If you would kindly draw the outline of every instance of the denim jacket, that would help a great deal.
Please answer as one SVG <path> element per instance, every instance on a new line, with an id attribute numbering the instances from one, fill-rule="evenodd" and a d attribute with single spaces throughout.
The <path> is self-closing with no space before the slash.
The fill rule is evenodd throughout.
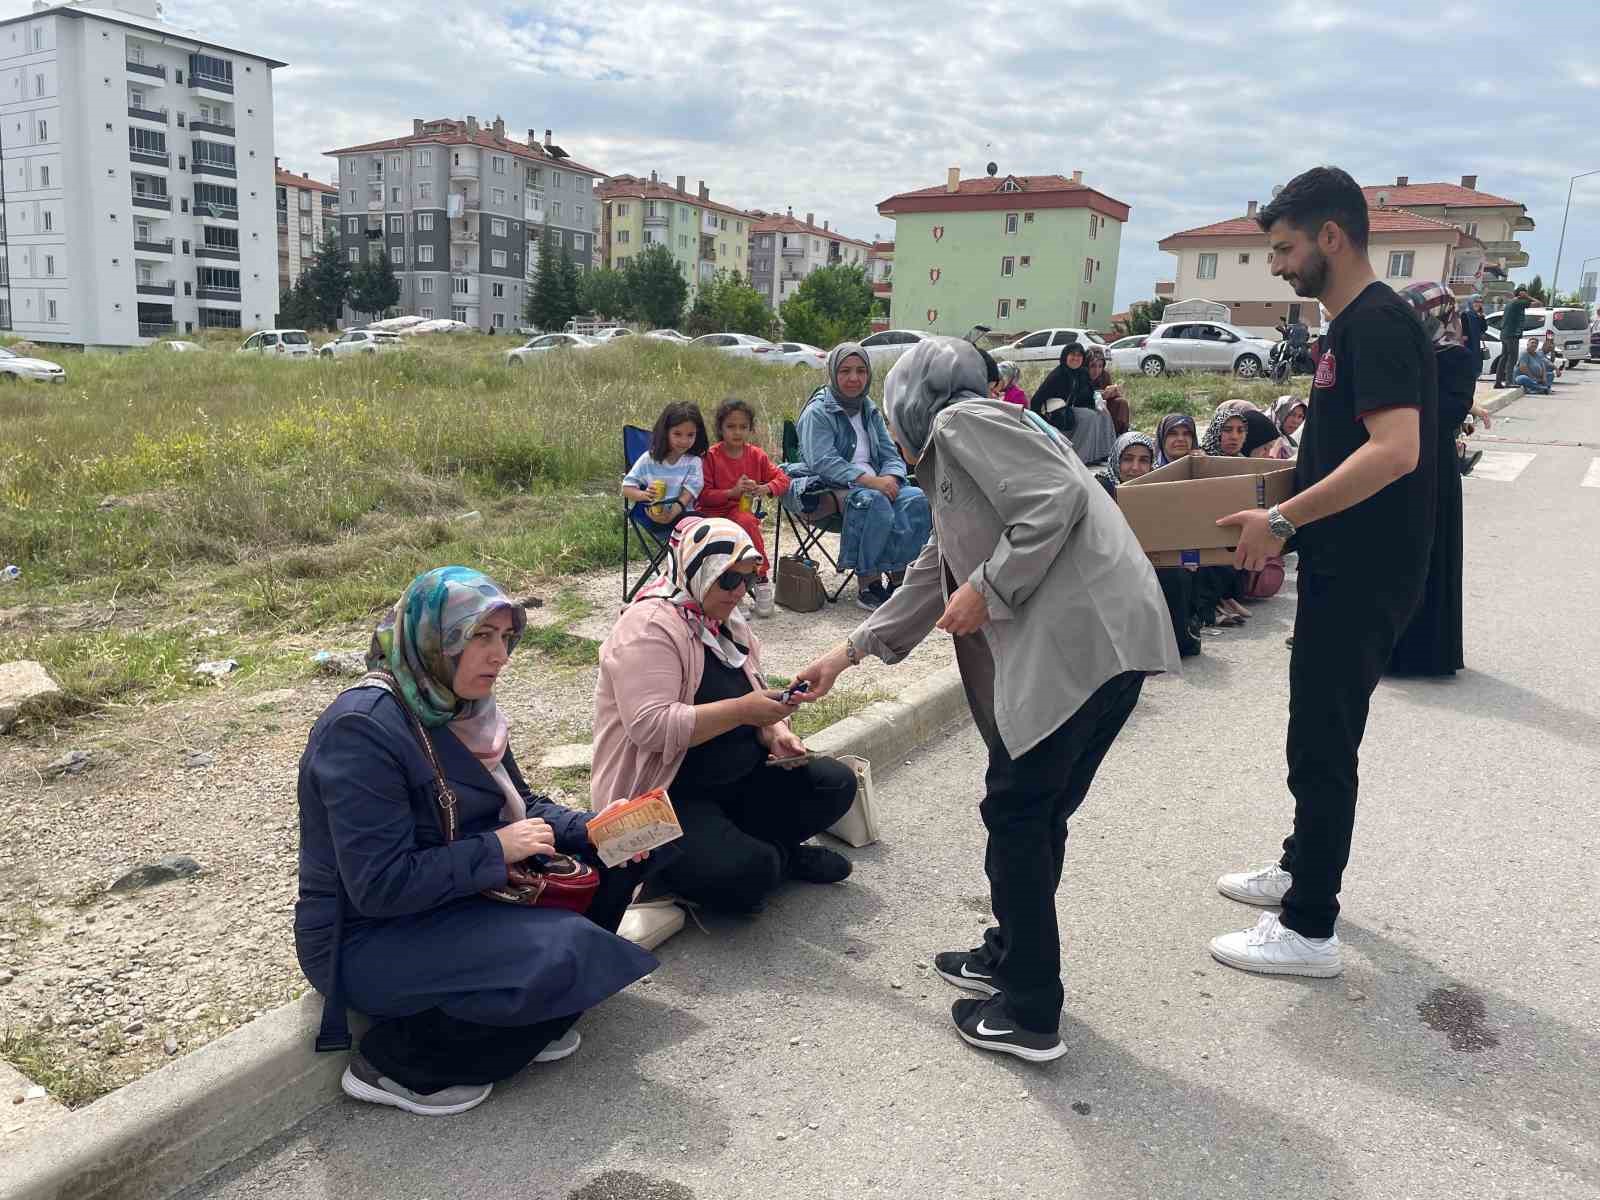
<path id="1" fill-rule="evenodd" d="M 851 421 L 828 387 L 817 389 L 799 416 L 797 431 L 806 475 L 815 477 L 829 488 L 841 489 L 853 487 L 866 470 L 852 462 L 856 446 L 856 436 Z M 863 398 L 861 414 L 863 426 L 872 443 L 870 456 L 871 473 L 890 476 L 905 482 L 909 473 L 891 438 L 882 414 L 869 398 Z"/>

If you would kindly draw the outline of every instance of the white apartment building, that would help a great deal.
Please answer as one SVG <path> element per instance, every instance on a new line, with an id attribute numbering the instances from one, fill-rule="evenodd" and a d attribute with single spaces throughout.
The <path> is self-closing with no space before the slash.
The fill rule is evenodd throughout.
<path id="1" fill-rule="evenodd" d="M 798 220 L 791 209 L 783 216 L 756 211 L 751 214 L 758 219 L 750 226 L 749 248 L 750 283 L 766 300 L 770 308 L 777 309 L 810 273 L 825 267 L 836 265 L 855 265 L 867 270 L 873 244 L 843 235 L 840 231 L 831 229 L 827 220 L 819 228 L 815 223 L 815 214 L 808 212 L 803 221 Z"/>
<path id="2" fill-rule="evenodd" d="M 278 292 L 274 211 L 272 70 L 285 63 L 212 43 L 162 22 L 155 0 L 106 0 L 102 5 L 36 3 L 30 14 L 0 21 L 0 325 L 39 341 L 113 347 L 142 344 L 152 338 L 209 327 L 255 328 L 275 320 Z"/>

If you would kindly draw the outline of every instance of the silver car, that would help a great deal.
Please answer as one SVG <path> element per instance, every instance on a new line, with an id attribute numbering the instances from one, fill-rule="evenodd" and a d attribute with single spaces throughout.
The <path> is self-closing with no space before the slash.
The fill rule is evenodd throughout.
<path id="1" fill-rule="evenodd" d="M 995 360 L 1007 360 L 1015 362 L 1058 362 L 1065 345 L 1076 342 L 1086 347 L 1104 344 L 1101 335 L 1093 330 L 1078 328 L 1051 328 L 1033 332 L 1011 344 L 992 351 Z"/>
<path id="2" fill-rule="evenodd" d="M 1258 378 L 1262 376 L 1274 341 L 1256 336 L 1228 323 L 1209 320 L 1189 320 L 1162 324 L 1153 331 L 1137 356 L 1139 369 L 1148 377 L 1177 372 L 1230 372 L 1241 378 Z"/>
<path id="3" fill-rule="evenodd" d="M 570 333 L 551 333 L 532 338 L 524 345 L 504 353 L 505 365 L 518 366 L 524 365 L 549 353 L 567 350 L 590 350 L 604 344 L 586 335 Z"/>
<path id="4" fill-rule="evenodd" d="M 714 349 L 734 357 L 766 361 L 766 356 L 777 353 L 777 347 L 765 339 L 751 335 L 727 332 L 706 334 L 696 338 L 690 343 L 693 347 Z"/>
<path id="5" fill-rule="evenodd" d="M 825 367 L 827 359 L 827 352 L 809 344 L 787 341 L 776 344 L 775 353 L 767 356 L 762 361 L 778 365 L 792 366 L 796 365 L 812 367 L 819 370 Z"/>
<path id="6" fill-rule="evenodd" d="M 64 369 L 60 365 L 48 360 L 21 356 L 8 349 L 0 348 L 0 375 L 24 380 L 55 383 L 65 383 Z"/>
<path id="7" fill-rule="evenodd" d="M 892 329 L 871 334 L 859 343 L 867 354 L 876 375 L 885 370 L 921 341 L 934 336 L 926 330 Z"/>

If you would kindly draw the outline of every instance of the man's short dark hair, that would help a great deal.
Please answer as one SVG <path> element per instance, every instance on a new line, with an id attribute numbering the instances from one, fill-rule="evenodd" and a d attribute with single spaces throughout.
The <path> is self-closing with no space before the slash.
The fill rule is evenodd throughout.
<path id="1" fill-rule="evenodd" d="M 1255 217 L 1262 231 L 1269 231 L 1276 222 L 1284 219 L 1294 228 L 1314 238 L 1325 223 L 1330 221 L 1339 226 L 1355 249 L 1365 251 L 1368 244 L 1370 223 L 1366 199 L 1360 187 L 1348 173 L 1336 167 L 1317 167 L 1302 173 L 1290 181 L 1269 204 L 1259 210 Z"/>

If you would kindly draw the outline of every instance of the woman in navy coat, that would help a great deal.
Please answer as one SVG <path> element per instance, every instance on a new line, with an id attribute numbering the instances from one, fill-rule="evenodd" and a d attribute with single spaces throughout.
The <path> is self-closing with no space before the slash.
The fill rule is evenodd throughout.
<path id="1" fill-rule="evenodd" d="M 614 934 L 643 870 L 637 863 L 606 870 L 588 913 L 501 903 L 479 893 L 507 884 L 507 864 L 538 854 L 566 853 L 598 865 L 586 830 L 589 815 L 532 795 L 507 744 L 507 724 L 492 698 L 494 682 L 525 627 L 525 612 L 483 574 L 465 567 L 444 567 L 418 577 L 379 625 L 368 654 L 369 676 L 337 698 L 313 727 L 299 770 L 300 885 L 295 917 L 296 949 L 303 972 L 327 1000 L 318 1049 L 346 1048 L 345 1005 L 375 1019 L 343 1077 L 342 1088 L 353 1097 L 433 1116 L 465 1111 L 486 1099 L 493 1085 L 534 1061 L 551 1061 L 576 1051 L 581 1038 L 571 1027 L 582 1012 L 655 969 L 655 957 Z M 405 710 L 419 718 L 458 803 L 457 836 L 447 844 L 441 828 L 434 771 Z"/>

